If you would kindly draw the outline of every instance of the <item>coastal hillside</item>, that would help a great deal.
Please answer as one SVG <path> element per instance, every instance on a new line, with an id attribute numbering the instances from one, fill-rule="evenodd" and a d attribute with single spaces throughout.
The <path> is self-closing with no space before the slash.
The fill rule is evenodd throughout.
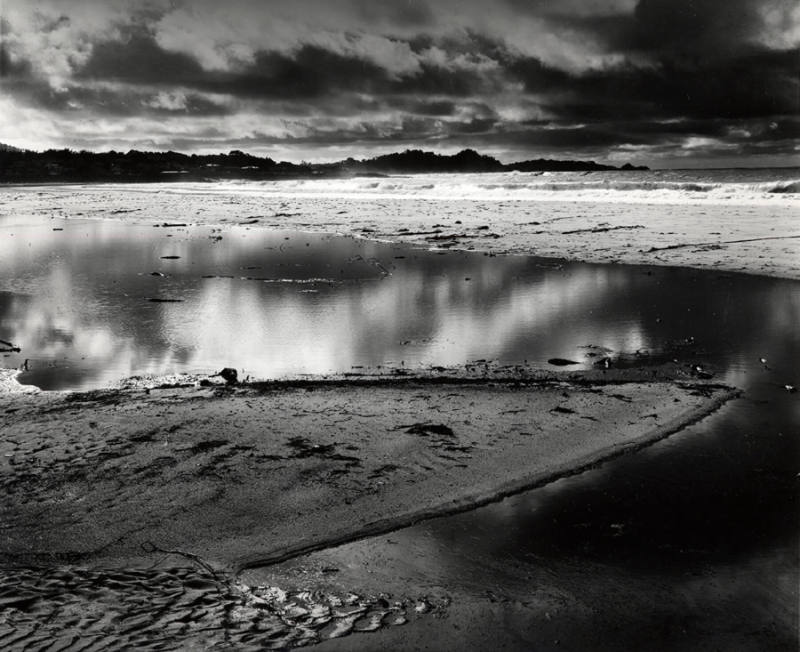
<path id="1" fill-rule="evenodd" d="M 51 149 L 41 152 L 23 150 L 0 144 L 0 182 L 8 183 L 54 181 L 212 181 L 222 179 L 264 179 L 423 173 L 474 173 L 516 171 L 526 172 L 543 171 L 610 171 L 618 168 L 589 161 L 538 159 L 505 164 L 492 157 L 468 148 L 450 156 L 416 149 L 359 160 L 352 158 L 332 163 L 294 163 L 248 154 L 239 150 L 209 155 L 188 154 L 172 151 L 161 152 L 132 150 L 125 152 L 97 152 Z M 647 170 L 627 165 L 622 170 Z"/>

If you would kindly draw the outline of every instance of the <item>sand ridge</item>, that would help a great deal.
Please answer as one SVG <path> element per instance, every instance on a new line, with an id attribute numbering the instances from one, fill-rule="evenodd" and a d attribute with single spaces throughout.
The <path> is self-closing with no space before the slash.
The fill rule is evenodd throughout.
<path id="1" fill-rule="evenodd" d="M 0 398 L 3 428 L 1 477 L 5 499 L 0 507 L 0 558 L 6 563 L 70 563 L 136 566 L 154 557 L 151 547 L 186 550 L 227 571 L 284 560 L 304 552 L 402 527 L 432 516 L 461 511 L 575 471 L 669 435 L 721 406 L 737 392 L 725 386 L 665 381 L 637 382 L 568 379 L 557 375 L 548 380 L 399 378 L 273 383 L 233 388 L 203 387 L 101 391 L 73 394 L 6 395 Z"/>

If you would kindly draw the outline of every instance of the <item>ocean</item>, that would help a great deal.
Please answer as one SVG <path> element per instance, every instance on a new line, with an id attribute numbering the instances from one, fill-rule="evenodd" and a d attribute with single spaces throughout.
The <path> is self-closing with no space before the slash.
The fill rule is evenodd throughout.
<path id="1" fill-rule="evenodd" d="M 397 175 L 374 177 L 307 179 L 249 182 L 224 181 L 211 184 L 181 184 L 173 192 L 231 193 L 276 195 L 298 197 L 328 196 L 344 198 L 373 197 L 402 199 L 409 198 L 449 200 L 458 199 L 508 201 L 520 200 L 533 201 L 563 200 L 566 193 L 570 199 L 593 202 L 644 202 L 677 203 L 698 201 L 743 204 L 747 205 L 781 201 L 780 195 L 800 195 L 800 168 L 742 168 L 736 169 L 579 172 L 525 172 Z"/>

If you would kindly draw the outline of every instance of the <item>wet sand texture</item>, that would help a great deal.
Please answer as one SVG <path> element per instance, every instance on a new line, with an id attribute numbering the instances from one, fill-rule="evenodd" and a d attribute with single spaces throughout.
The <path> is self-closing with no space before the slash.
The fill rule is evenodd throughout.
<path id="1" fill-rule="evenodd" d="M 225 649 L 246 650 L 285 649 L 313 644 L 339 637 L 405 625 L 421 613 L 438 615 L 450 602 L 440 599 L 395 599 L 385 594 L 371 596 L 325 591 L 285 591 L 273 586 L 249 586 L 224 579 L 197 568 L 173 567 L 150 569 L 95 570 L 77 567 L 41 568 L 4 568 L 2 577 L 5 588 L 0 590 L 0 650 L 66 649 L 75 651 L 132 649 L 141 650 L 192 650 Z"/>
<path id="2" fill-rule="evenodd" d="M 770 196 L 774 200 L 757 205 L 712 202 L 701 193 L 691 201 L 675 204 L 642 202 L 598 203 L 590 200 L 514 201 L 483 201 L 472 199 L 433 200 L 420 197 L 291 197 L 223 191 L 213 185 L 177 186 L 158 184 L 113 186 L 102 185 L 88 186 L 57 186 L 11 187 L 0 189 L 0 201 L 21 220 L 28 216 L 103 218 L 155 224 L 242 225 L 244 216 L 251 216 L 245 228 L 275 228 L 349 234 L 426 246 L 553 257 L 589 262 L 666 265 L 742 272 L 800 280 L 800 211 L 790 203 L 792 195 Z"/>
<path id="3" fill-rule="evenodd" d="M 164 557 L 151 547 L 183 550 L 199 556 L 214 567 L 232 571 L 285 559 L 305 552 L 408 525 L 426 517 L 466 509 L 574 471 L 668 435 L 719 407 L 735 392 L 725 387 L 674 383 L 469 382 L 459 379 L 426 383 L 419 379 L 269 384 L 260 387 L 101 391 L 82 394 L 37 394 L 0 397 L 2 488 L 0 553 L 5 564 L 66 563 L 132 567 Z"/>

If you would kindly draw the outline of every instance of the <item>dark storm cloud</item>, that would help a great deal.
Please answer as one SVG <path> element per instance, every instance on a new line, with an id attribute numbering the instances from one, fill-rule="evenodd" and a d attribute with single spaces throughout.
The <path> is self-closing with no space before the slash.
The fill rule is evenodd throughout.
<path id="1" fill-rule="evenodd" d="M 592 36 L 606 44 L 608 50 L 624 53 L 654 53 L 659 54 L 696 53 L 708 58 L 723 57 L 760 35 L 765 27 L 765 8 L 779 14 L 788 14 L 793 3 L 789 0 L 639 0 L 631 10 L 627 3 L 601 1 L 589 3 L 561 2 L 555 3 L 544 0 L 507 0 L 518 11 L 543 18 L 556 31 L 574 30 Z"/>
<path id="2" fill-rule="evenodd" d="M 6 0 L 14 9 L 0 18 L 0 81 L 3 93 L 24 116 L 26 109 L 49 112 L 50 120 L 64 127 L 80 117 L 152 118 L 151 127 L 166 139 L 170 125 L 181 126 L 181 142 L 233 142 L 338 145 L 388 142 L 480 145 L 500 150 L 592 152 L 640 146 L 656 153 L 704 139 L 746 151 L 790 152 L 800 105 L 798 14 L 786 0 L 561 0 L 508 0 L 490 7 L 475 0 L 373 2 L 364 0 L 328 3 L 317 0 L 231 1 L 225 6 L 210 1 L 42 2 L 36 8 L 17 0 Z M 203 117 L 231 118 L 210 135 Z"/>
<path id="3" fill-rule="evenodd" d="M 35 72 L 29 61 L 22 60 L 12 61 L 4 47 L 0 46 L 0 67 L 5 91 L 47 110 L 69 113 L 85 113 L 87 108 L 99 114 L 121 116 L 136 116 L 149 114 L 216 115 L 230 114 L 230 108 L 195 93 L 181 94 L 179 102 L 173 98 L 171 103 L 153 92 L 151 88 L 135 88 L 112 85 L 90 85 L 72 84 L 59 88 L 53 88 L 47 81 Z M 137 77 L 136 66 L 132 66 L 128 74 L 116 76 L 102 76 L 103 82 L 132 79 Z"/>
<path id="4" fill-rule="evenodd" d="M 194 58 L 184 53 L 169 52 L 160 47 L 149 34 L 131 34 L 125 40 L 101 41 L 95 44 L 86 63 L 77 68 L 75 75 L 76 79 L 88 79 L 104 81 L 119 81 L 135 84 L 150 84 L 158 86 L 190 85 L 200 79 L 203 73 L 202 68 Z"/>
<path id="5" fill-rule="evenodd" d="M 318 46 L 304 45 L 290 55 L 274 51 L 256 51 L 253 62 L 230 70 L 205 70 L 191 55 L 166 51 L 149 34 L 136 34 L 123 41 L 108 41 L 95 44 L 91 57 L 76 73 L 77 79 L 106 80 L 161 87 L 181 86 L 207 92 L 226 94 L 241 98 L 319 98 L 351 92 L 380 95 L 391 94 L 412 96 L 441 95 L 464 98 L 492 89 L 496 84 L 476 70 L 450 69 L 423 62 L 416 73 L 395 78 L 377 64 L 364 58 L 343 55 Z"/>
<path id="6" fill-rule="evenodd" d="M 797 106 L 797 51 L 782 52 L 754 51 L 722 63 L 670 61 L 643 68 L 626 65 L 604 70 L 573 74 L 548 66 L 535 58 L 506 58 L 506 69 L 490 81 L 474 71 L 455 71 L 422 64 L 419 73 L 394 81 L 374 63 L 333 53 L 320 47 L 304 46 L 293 57 L 273 52 L 258 52 L 252 64 L 234 71 L 206 71 L 189 55 L 164 50 L 149 35 L 137 34 L 122 42 L 98 42 L 86 64 L 77 71 L 76 79 L 123 82 L 144 87 L 183 87 L 246 98 L 307 99 L 340 96 L 347 91 L 380 95 L 394 93 L 397 98 L 412 97 L 413 101 L 396 100 L 397 106 L 421 115 L 446 115 L 455 109 L 454 99 L 423 99 L 426 95 L 465 98 L 488 91 L 503 78 L 520 80 L 528 93 L 545 96 L 542 102 L 553 114 L 566 120 L 607 118 L 622 115 L 635 118 L 694 117 L 747 117 L 791 113 Z M 0 49 L 0 60 L 8 82 L 25 80 L 37 89 L 36 97 L 50 108 L 67 107 L 70 94 L 49 92 L 32 74 L 30 65 L 24 61 L 11 62 L 5 49 Z M 124 105 L 135 109 L 136 103 L 115 102 L 108 92 L 76 88 L 70 95 L 90 105 L 94 94 L 98 108 L 120 105 L 116 112 L 125 113 Z M 192 105 L 195 112 L 220 112 L 218 105 L 197 99 Z M 349 108 L 355 111 L 364 110 L 366 102 L 362 99 Z M 340 101 L 339 112 L 349 110 Z"/>
<path id="7" fill-rule="evenodd" d="M 0 42 L 0 77 L 6 83 L 18 82 L 27 80 L 33 77 L 32 69 L 28 61 L 11 58 L 6 47 Z"/>
<path id="8" fill-rule="evenodd" d="M 697 51 L 712 57 L 738 45 L 755 34 L 762 24 L 762 18 L 758 10 L 764 3 L 758 0 L 679 0 L 640 0 L 635 9 L 629 32 L 621 34 L 626 38 L 617 45 L 624 50 L 631 48 L 648 51 L 674 52 Z"/>
<path id="9" fill-rule="evenodd" d="M 474 118 L 468 121 L 455 122 L 450 125 L 448 130 L 450 134 L 458 135 L 469 134 L 480 134 L 493 133 L 498 124 L 498 120 L 491 118 Z"/>
<path id="10" fill-rule="evenodd" d="M 770 122 L 765 125 L 759 125 L 759 132 L 757 135 L 764 141 L 775 140 L 800 141 L 800 117 L 793 117 Z"/>
<path id="11" fill-rule="evenodd" d="M 520 58 L 509 61 L 506 65 L 506 71 L 523 83 L 527 92 L 538 94 L 552 92 L 562 92 L 572 90 L 574 84 L 580 77 L 547 65 L 537 58 Z"/>
<path id="12" fill-rule="evenodd" d="M 373 63 L 346 56 L 315 46 L 304 46 L 293 56 L 272 52 L 258 52 L 252 64 L 240 70 L 216 72 L 204 72 L 190 80 L 188 85 L 207 91 L 230 94 L 236 97 L 255 98 L 306 98 L 311 99 L 332 94 L 353 91 L 370 92 L 385 82 L 386 76 L 383 70 Z"/>
<path id="13" fill-rule="evenodd" d="M 564 127 L 554 126 L 550 128 L 525 130 L 511 129 L 497 134 L 498 141 L 509 144 L 522 145 L 549 150 L 556 150 L 560 148 L 578 149 L 583 148 L 605 148 L 619 144 L 619 133 L 606 126 L 600 125 L 589 127 Z M 649 140 L 639 135 L 630 134 L 625 137 L 625 143 L 636 145 L 646 144 Z"/>
<path id="14" fill-rule="evenodd" d="M 466 98 L 491 92 L 499 89 L 499 80 L 495 77 L 475 71 L 445 69 L 438 66 L 427 64 L 421 64 L 421 73 L 405 77 L 393 83 L 389 89 L 394 92 L 418 95 L 445 95 L 455 98 Z"/>
<path id="15" fill-rule="evenodd" d="M 370 21 L 379 22 L 383 21 L 403 27 L 423 27 L 430 24 L 434 20 L 434 15 L 429 4 L 424 0 L 408 0 L 398 3 L 377 2 L 373 0 L 358 0 L 357 6 L 363 17 Z"/>
<path id="16" fill-rule="evenodd" d="M 610 53 L 623 53 L 626 58 L 616 65 L 576 72 L 561 70 L 534 58 L 519 59 L 508 66 L 508 71 L 524 83 L 528 93 L 542 95 L 542 105 L 552 114 L 564 120 L 606 121 L 616 116 L 634 120 L 697 119 L 695 133 L 710 136 L 720 136 L 717 119 L 762 118 L 792 114 L 800 110 L 800 50 L 774 48 L 757 40 L 766 28 L 761 10 L 766 4 L 755 0 L 734 0 L 724 3 L 713 0 L 641 0 L 630 14 L 587 15 L 550 14 L 546 17 L 554 26 L 579 30 L 592 35 L 604 43 Z M 512 2 L 516 7 L 538 12 L 542 3 L 520 1 Z M 626 122 L 618 132 L 620 140 L 632 141 Z M 771 2 L 777 12 L 787 3 Z"/>
<path id="17" fill-rule="evenodd" d="M 721 62 L 671 60 L 645 67 L 627 65 L 573 75 L 545 69 L 539 61 L 531 60 L 517 62 L 509 70 L 524 82 L 529 93 L 557 93 L 555 100 L 543 102 L 553 111 L 567 119 L 600 119 L 613 115 L 659 118 L 672 117 L 754 117 L 797 112 L 798 106 L 800 49 L 781 52 L 756 49 Z"/>
<path id="18" fill-rule="evenodd" d="M 413 114 L 428 116 L 446 116 L 453 115 L 457 109 L 457 104 L 451 100 L 417 100 L 415 99 L 405 103 L 406 108 Z"/>

